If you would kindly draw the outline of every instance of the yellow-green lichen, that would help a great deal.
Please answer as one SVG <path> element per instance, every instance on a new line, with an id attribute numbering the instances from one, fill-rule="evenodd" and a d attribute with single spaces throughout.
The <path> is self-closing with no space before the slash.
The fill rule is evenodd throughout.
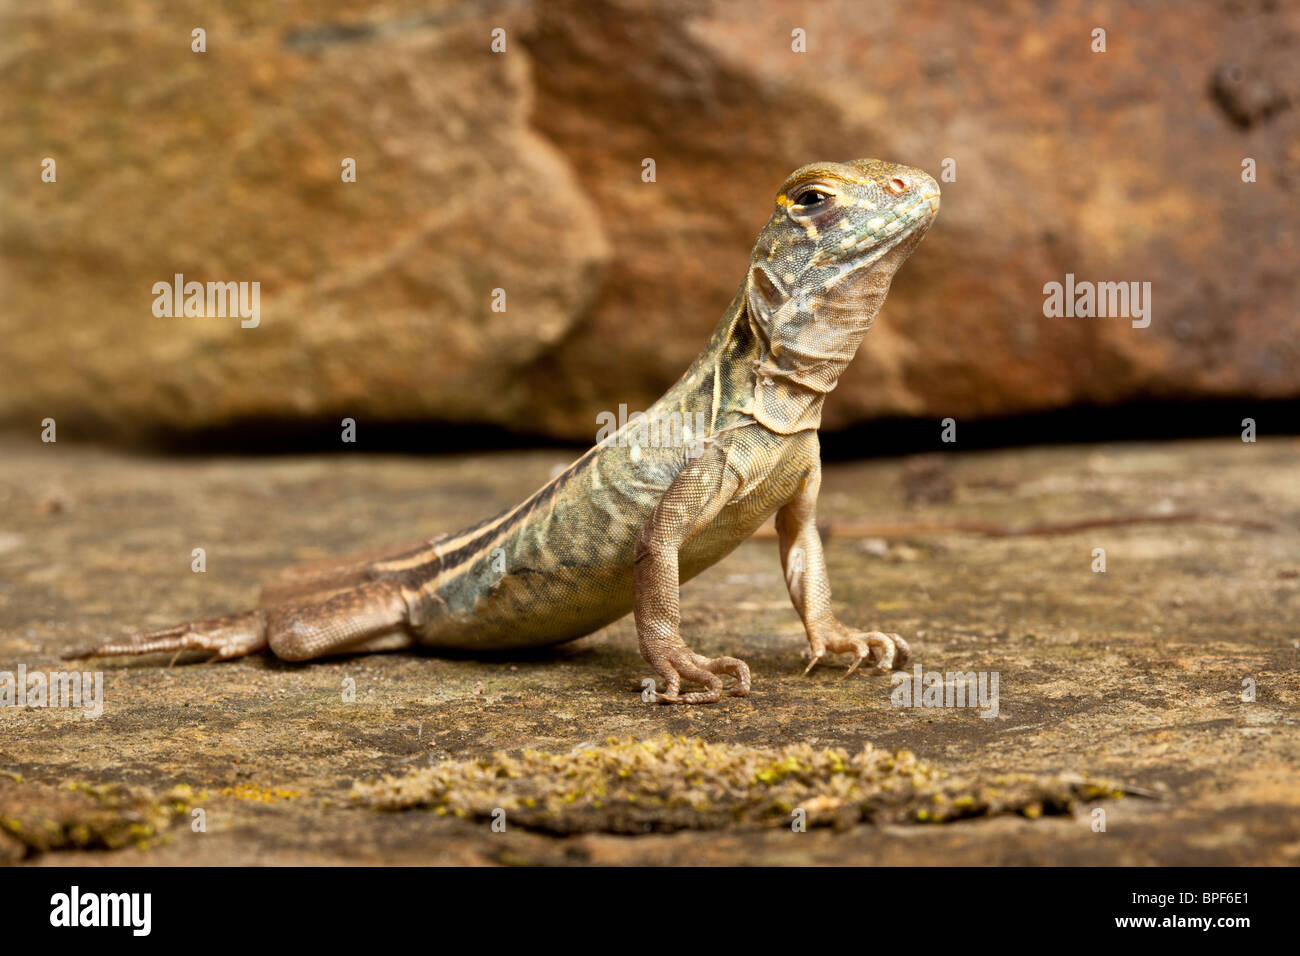
<path id="1" fill-rule="evenodd" d="M 219 795 L 245 801 L 267 803 L 297 798 L 301 796 L 301 792 L 280 788 L 265 788 L 250 784 L 239 784 L 232 787 L 226 787 L 219 791 Z"/>
<path id="2" fill-rule="evenodd" d="M 798 744 L 775 749 L 711 743 L 695 738 L 664 735 L 646 740 L 615 739 L 560 755 L 533 751 L 448 762 L 405 775 L 354 785 L 353 799 L 376 808 L 394 810 L 421 807 L 467 819 L 489 819 L 497 808 L 504 809 L 512 823 L 558 833 L 593 831 L 631 833 L 658 830 L 786 826 L 801 812 L 806 825 L 844 825 L 855 821 L 932 823 L 1000 813 L 1018 813 L 1032 819 L 1045 813 L 1068 813 L 1078 801 L 1123 793 L 1123 787 L 1023 775 L 957 777 L 921 761 L 908 751 L 887 752 L 867 746 L 857 753 Z"/>
<path id="3" fill-rule="evenodd" d="M 0 848 L 0 856 L 14 860 L 42 852 L 61 849 L 117 849 L 132 845 L 146 849 L 181 816 L 188 813 L 194 794 L 189 787 L 176 787 L 158 795 L 144 788 L 118 784 L 95 784 L 71 782 L 56 786 L 14 782 L 0 783 L 0 827 L 7 836 Z"/>

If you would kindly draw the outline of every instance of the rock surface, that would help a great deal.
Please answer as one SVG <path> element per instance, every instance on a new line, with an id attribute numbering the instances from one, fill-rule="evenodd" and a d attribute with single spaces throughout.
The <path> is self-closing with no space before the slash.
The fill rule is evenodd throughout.
<path id="1" fill-rule="evenodd" d="M 826 412 L 832 428 L 882 415 L 971 417 L 1143 398 L 1300 395 L 1300 326 L 1296 187 L 1300 182 L 1300 7 L 1268 3 L 1122 4 L 1100 13 L 1083 1 L 1032 7 L 1005 16 L 933 0 L 905 4 L 606 1 L 479 5 L 392 0 L 376 6 L 344 1 L 270 8 L 129 0 L 113 15 L 32 4 L 6 18 L 0 100 L 0 280 L 0 421 L 29 427 L 49 415 L 71 430 L 121 437 L 243 422 L 458 421 L 589 440 L 598 411 L 645 407 L 686 367 L 730 299 L 777 185 L 791 169 L 815 158 L 888 157 L 940 173 L 954 160 L 938 225 L 900 276 L 883 316 Z M 1124 319 L 1044 318 L 1043 286 L 1070 273 L 1081 280 L 1151 282 L 1152 325 L 1140 330 Z M 261 326 L 243 330 L 233 318 L 155 318 L 152 287 L 178 273 L 197 281 L 260 281 Z M 207 29 L 207 53 L 190 52 L 194 25 Z M 57 183 L 40 182 L 42 158 L 57 160 Z M 357 160 L 357 182 L 340 182 L 343 158 Z M 506 53 L 489 51 L 493 28 L 506 30 Z M 807 53 L 791 52 L 793 29 L 806 30 Z M 1091 52 L 1093 29 L 1106 29 L 1107 52 Z M 656 160 L 656 182 L 641 181 L 642 159 Z M 1258 182 L 1241 181 L 1243 159 L 1255 160 Z M 506 311 L 492 311 L 494 289 L 506 291 Z"/>
<path id="2" fill-rule="evenodd" d="M 925 671 L 999 674 L 999 715 L 984 719 L 976 709 L 894 707 L 887 678 L 841 678 L 834 663 L 801 677 L 805 640 L 785 594 L 774 541 L 760 536 L 683 588 L 684 634 L 698 651 L 741 655 L 755 673 L 752 695 L 699 709 L 642 704 L 643 664 L 630 619 L 552 651 L 474 661 L 400 653 L 291 664 L 260 657 L 213 665 L 161 659 L 86 662 L 104 673 L 103 715 L 90 719 L 71 709 L 0 707 L 0 815 L 30 817 L 30 807 L 71 782 L 83 793 L 190 793 L 185 806 L 205 810 L 206 833 L 184 824 L 122 850 L 54 850 L 27 858 L 36 863 L 480 863 L 577 862 L 1286 864 L 1300 864 L 1300 487 L 1294 481 L 1300 440 L 1266 438 L 1253 445 L 1234 440 L 1053 448 L 944 456 L 946 494 L 915 495 L 916 474 L 933 490 L 937 462 L 880 461 L 827 467 L 820 507 L 838 610 L 846 620 L 904 634 Z M 568 459 L 557 452 L 500 453 L 426 460 L 399 457 L 147 458 L 76 446 L 0 442 L 0 671 L 59 669 L 58 652 L 126 629 L 237 609 L 254 599 L 260 578 L 276 567 L 462 526 L 521 498 Z M 1095 832 L 1093 811 L 1038 819 L 1010 816 L 937 825 L 687 832 L 629 837 L 594 832 L 565 837 L 438 816 L 432 810 L 376 811 L 350 800 L 353 783 L 528 748 L 561 755 L 614 737 L 648 740 L 665 732 L 752 751 L 794 747 L 903 750 L 955 777 L 1024 774 L 1109 779 L 1154 792 L 1158 798 L 1104 801 L 1106 831 Z M 1137 514 L 1156 517 L 1186 513 L 1224 520 L 1126 525 L 1006 538 L 895 527 L 967 520 L 1010 527 Z M 0 856 L 21 857 L 24 844 L 0 836 Z M 206 573 L 190 571 L 195 547 L 206 549 Z M 1105 548 L 1106 573 L 1094 572 L 1095 548 Z M 101 831 L 119 833 L 117 821 L 96 816 Z"/>

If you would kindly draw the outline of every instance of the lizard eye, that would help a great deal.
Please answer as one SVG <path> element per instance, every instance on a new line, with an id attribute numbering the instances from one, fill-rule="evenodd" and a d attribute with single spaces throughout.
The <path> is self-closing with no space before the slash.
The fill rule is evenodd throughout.
<path id="1" fill-rule="evenodd" d="M 803 190 L 798 196 L 795 201 L 795 205 L 802 207 L 814 206 L 819 204 L 830 198 L 829 194 L 813 188 Z"/>

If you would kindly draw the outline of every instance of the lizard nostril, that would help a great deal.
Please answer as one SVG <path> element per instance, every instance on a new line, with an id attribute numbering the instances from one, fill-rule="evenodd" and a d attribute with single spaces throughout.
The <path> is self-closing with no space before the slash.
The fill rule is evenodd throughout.
<path id="1" fill-rule="evenodd" d="M 907 179 L 897 176 L 890 179 L 888 185 L 889 190 L 896 195 L 900 195 L 908 190 L 910 185 Z"/>

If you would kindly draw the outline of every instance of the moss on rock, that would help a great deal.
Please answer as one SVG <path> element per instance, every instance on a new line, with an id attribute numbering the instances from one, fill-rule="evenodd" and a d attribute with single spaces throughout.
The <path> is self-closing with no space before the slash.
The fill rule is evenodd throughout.
<path id="1" fill-rule="evenodd" d="M 489 818 L 502 809 L 509 820 L 525 827 L 557 833 L 598 831 L 624 833 L 692 829 L 777 827 L 791 824 L 800 809 L 807 826 L 843 826 L 861 821 L 930 823 L 1015 812 L 1032 819 L 1048 814 L 1070 813 L 1081 801 L 1123 796 L 1123 786 L 1064 777 L 1039 777 L 1027 775 L 957 776 L 920 761 L 910 751 L 888 751 L 865 745 L 858 753 L 797 743 L 772 750 L 664 734 L 647 740 L 609 738 L 605 743 L 555 755 L 526 749 L 518 758 L 501 753 L 485 758 L 455 761 L 354 786 L 353 798 L 368 806 L 390 810 L 427 807 L 463 818 Z"/>

